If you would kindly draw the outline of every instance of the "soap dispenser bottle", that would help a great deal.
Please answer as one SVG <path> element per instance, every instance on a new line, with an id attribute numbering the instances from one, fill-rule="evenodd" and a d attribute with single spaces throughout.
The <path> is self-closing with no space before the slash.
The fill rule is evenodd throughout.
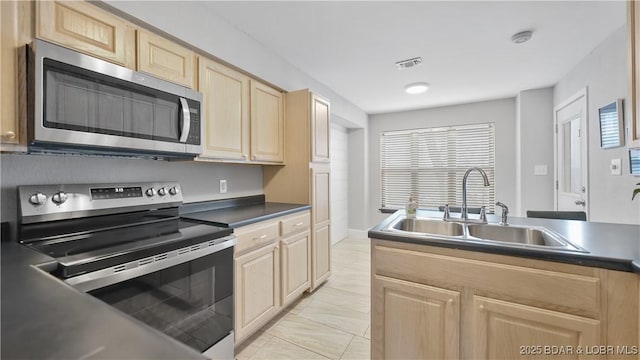
<path id="1" fill-rule="evenodd" d="M 406 217 L 409 219 L 414 219 L 416 216 L 417 209 L 418 207 L 418 203 L 415 199 L 413 195 L 411 195 L 407 204 L 406 205 Z"/>

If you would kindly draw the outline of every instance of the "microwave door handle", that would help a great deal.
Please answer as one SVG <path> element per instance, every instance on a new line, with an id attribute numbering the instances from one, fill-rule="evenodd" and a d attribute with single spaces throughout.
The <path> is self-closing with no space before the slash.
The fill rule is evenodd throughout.
<path id="1" fill-rule="evenodd" d="M 179 142 L 186 143 L 189 134 L 191 122 L 189 106 L 185 98 L 181 97 L 179 98 L 182 111 L 181 126 L 181 130 Z"/>

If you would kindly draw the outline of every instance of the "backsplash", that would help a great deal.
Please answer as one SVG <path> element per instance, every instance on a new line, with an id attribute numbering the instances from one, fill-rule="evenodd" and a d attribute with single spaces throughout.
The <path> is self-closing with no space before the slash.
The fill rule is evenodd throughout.
<path id="1" fill-rule="evenodd" d="M 17 216 L 17 194 L 16 187 L 20 185 L 86 183 L 118 183 L 162 180 L 177 181 L 182 185 L 184 203 L 262 194 L 262 167 L 255 165 L 242 165 L 184 161 L 169 161 L 81 156 L 2 154 L 0 158 L 0 191 L 1 205 L 0 220 L 10 222 L 13 229 Z M 228 192 L 224 194 L 219 193 L 219 179 L 227 179 Z"/>

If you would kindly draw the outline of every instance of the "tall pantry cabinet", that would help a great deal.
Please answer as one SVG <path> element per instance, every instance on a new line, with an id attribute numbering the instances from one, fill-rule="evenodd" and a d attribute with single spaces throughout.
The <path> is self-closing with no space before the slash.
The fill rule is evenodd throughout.
<path id="1" fill-rule="evenodd" d="M 330 214 L 329 210 L 330 188 L 329 180 L 330 174 L 329 140 L 330 124 L 330 102 L 306 89 L 287 93 L 285 97 L 285 131 L 287 138 L 285 149 L 286 166 L 278 167 L 264 167 L 263 172 L 264 190 L 267 201 L 311 204 L 311 291 L 315 289 L 330 276 Z"/>

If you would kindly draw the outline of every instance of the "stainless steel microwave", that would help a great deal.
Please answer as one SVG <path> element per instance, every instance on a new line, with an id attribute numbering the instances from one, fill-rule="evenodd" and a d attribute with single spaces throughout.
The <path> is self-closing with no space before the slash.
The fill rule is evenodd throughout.
<path id="1" fill-rule="evenodd" d="M 41 40 L 35 40 L 27 49 L 27 60 L 29 119 L 27 128 L 29 151 L 36 153 L 49 152 L 139 156 L 157 158 L 191 158 L 202 152 L 201 93 L 177 84 L 162 80 L 145 73 L 135 71 Z"/>

